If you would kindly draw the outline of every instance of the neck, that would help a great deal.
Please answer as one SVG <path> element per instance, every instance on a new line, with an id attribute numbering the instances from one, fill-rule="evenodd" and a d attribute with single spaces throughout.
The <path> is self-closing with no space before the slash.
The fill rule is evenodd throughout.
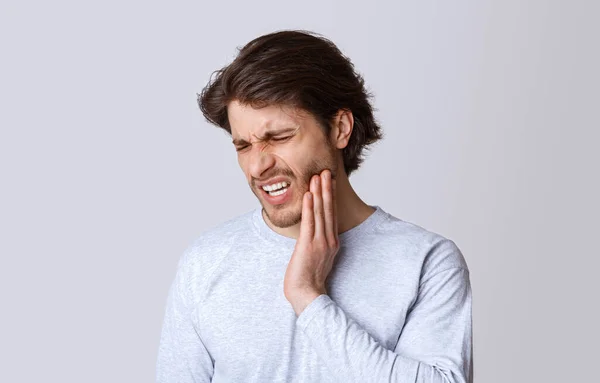
<path id="1" fill-rule="evenodd" d="M 375 210 L 363 201 L 358 196 L 350 184 L 347 176 L 341 176 L 336 179 L 336 197 L 335 195 L 338 227 L 338 235 L 357 226 L 369 217 Z M 263 212 L 263 217 L 268 226 L 276 232 L 284 236 L 296 239 L 299 237 L 300 229 L 300 223 L 286 228 L 280 228 L 273 225 L 268 219 Z"/>

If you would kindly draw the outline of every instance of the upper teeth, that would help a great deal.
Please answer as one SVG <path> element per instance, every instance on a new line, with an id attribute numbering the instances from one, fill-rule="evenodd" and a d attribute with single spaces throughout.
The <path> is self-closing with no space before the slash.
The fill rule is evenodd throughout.
<path id="1" fill-rule="evenodd" d="M 266 191 L 271 191 L 275 190 L 288 186 L 288 183 L 286 182 L 281 182 L 275 184 L 262 186 L 262 188 Z"/>

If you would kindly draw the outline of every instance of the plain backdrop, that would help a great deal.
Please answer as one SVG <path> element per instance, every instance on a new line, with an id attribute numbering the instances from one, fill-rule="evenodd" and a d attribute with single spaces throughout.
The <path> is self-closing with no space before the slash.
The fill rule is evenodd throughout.
<path id="1" fill-rule="evenodd" d="M 453 239 L 462 250 L 470 268 L 473 298 L 475 383 L 597 382 L 599 303 L 598 261 L 600 100 L 600 7 L 598 1 L 292 1 L 4 1 L 0 4 L 0 354 L 0 382 L 153 382 L 155 363 L 166 298 L 181 252 L 204 230 L 259 206 L 237 163 L 235 152 L 226 134 L 205 122 L 195 101 L 213 71 L 231 62 L 240 46 L 259 35 L 282 29 L 307 29 L 328 36 L 350 57 L 368 85 L 386 138 L 371 149 L 363 166 L 350 180 L 361 197 L 396 216 Z"/>

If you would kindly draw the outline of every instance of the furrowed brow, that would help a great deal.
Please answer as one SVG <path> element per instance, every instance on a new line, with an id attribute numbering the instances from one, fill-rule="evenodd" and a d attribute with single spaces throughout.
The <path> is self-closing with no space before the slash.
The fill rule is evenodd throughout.
<path id="1" fill-rule="evenodd" d="M 259 138 L 260 141 L 263 141 L 268 140 L 273 137 L 288 133 L 294 132 L 295 133 L 298 129 L 299 131 L 300 126 L 296 127 L 293 127 L 275 130 L 268 131 L 264 134 L 262 138 Z M 233 138 L 232 143 L 237 146 L 248 145 L 249 145 L 249 142 L 248 142 L 244 139 Z"/>

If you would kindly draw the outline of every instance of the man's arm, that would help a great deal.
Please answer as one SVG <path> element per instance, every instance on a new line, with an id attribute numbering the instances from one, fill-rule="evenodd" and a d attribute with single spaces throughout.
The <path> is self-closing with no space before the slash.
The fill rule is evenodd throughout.
<path id="1" fill-rule="evenodd" d="M 168 296 L 162 329 L 156 367 L 156 383 L 210 383 L 213 373 L 213 363 L 209 354 L 196 330 L 192 318 L 193 302 L 191 298 L 187 263 L 191 252 L 191 247 L 185 251 L 179 262 L 175 278 L 170 288 Z"/>
<path id="2" fill-rule="evenodd" d="M 470 383 L 471 345 L 471 290 L 468 269 L 460 267 L 454 267 L 436 273 L 421 282 L 418 297 L 409 313 L 397 344 L 393 351 L 386 349 L 353 320 L 325 294 L 321 295 L 309 304 L 297 319 L 297 324 L 303 331 L 318 354 L 328 366 L 337 380 L 347 382 L 448 383 Z"/>

